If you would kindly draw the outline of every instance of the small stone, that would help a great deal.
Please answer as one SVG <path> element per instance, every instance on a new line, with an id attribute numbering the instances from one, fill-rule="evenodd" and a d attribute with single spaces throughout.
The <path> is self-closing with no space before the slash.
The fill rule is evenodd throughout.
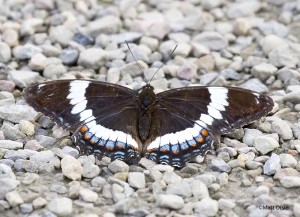
<path id="1" fill-rule="evenodd" d="M 76 158 L 79 156 L 79 153 L 78 149 L 76 149 L 72 147 L 68 146 L 64 146 L 62 150 L 62 152 L 68 155 L 72 156 Z"/>
<path id="2" fill-rule="evenodd" d="M 33 125 L 30 121 L 26 120 L 20 120 L 19 124 L 19 128 L 21 132 L 29 136 L 30 136 L 34 135 L 35 131 L 34 127 L 34 123 Z"/>
<path id="3" fill-rule="evenodd" d="M 63 61 L 61 62 L 65 65 L 72 65 L 76 64 L 77 61 L 79 56 L 79 52 L 77 50 L 73 49 L 64 49 L 59 56 L 59 58 Z"/>
<path id="4" fill-rule="evenodd" d="M 241 17 L 249 17 L 254 15 L 261 7 L 261 2 L 255 0 L 253 1 L 247 1 L 237 2 L 230 4 L 229 5 L 226 12 L 227 17 L 231 19 L 235 19 Z M 247 10 L 244 9 L 248 8 L 247 9 Z"/>
<path id="5" fill-rule="evenodd" d="M 236 19 L 234 23 L 233 32 L 237 35 L 247 35 L 251 29 L 251 24 L 247 21 L 248 20 L 243 18 L 239 18 L 237 19 Z"/>
<path id="6" fill-rule="evenodd" d="M 165 208 L 176 209 L 180 209 L 184 207 L 184 201 L 181 196 L 170 194 L 159 194 L 156 199 L 157 205 L 157 206 Z"/>
<path id="7" fill-rule="evenodd" d="M 172 171 L 167 171 L 169 172 L 165 172 L 163 176 L 163 180 L 168 184 L 180 182 L 182 179 L 181 177 Z"/>
<path id="8" fill-rule="evenodd" d="M 215 159 L 213 159 L 211 163 L 212 165 L 212 169 L 213 171 L 224 172 L 230 172 L 231 168 L 224 160 L 217 158 Z"/>
<path id="9" fill-rule="evenodd" d="M 281 185 L 286 188 L 299 188 L 300 186 L 300 177 L 298 176 L 288 176 L 284 177 L 281 179 L 280 180 Z"/>
<path id="10" fill-rule="evenodd" d="M 85 45 L 90 45 L 94 44 L 94 40 L 93 38 L 88 36 L 81 33 L 77 33 L 73 36 L 73 40 L 82 45 L 87 46 Z"/>
<path id="11" fill-rule="evenodd" d="M 26 214 L 31 213 L 33 210 L 33 205 L 30 203 L 24 203 L 20 205 L 20 209 L 21 213 Z"/>
<path id="12" fill-rule="evenodd" d="M 56 139 L 52 137 L 48 136 L 41 135 L 37 135 L 35 139 L 36 139 L 38 143 L 44 147 L 48 147 L 53 145 L 56 141 Z"/>
<path id="13" fill-rule="evenodd" d="M 67 72 L 65 67 L 61 64 L 50 64 L 46 66 L 43 72 L 43 76 L 46 78 L 56 78 L 60 76 L 61 76 Z"/>
<path id="14" fill-rule="evenodd" d="M 102 17 L 90 22 L 88 22 L 86 29 L 87 36 L 88 35 L 92 37 L 96 37 L 101 34 L 110 34 L 117 33 L 119 30 L 121 26 L 121 22 L 119 18 L 115 16 L 109 15 Z"/>
<path id="15" fill-rule="evenodd" d="M 262 39 L 260 43 L 265 54 L 267 55 L 275 48 L 280 47 L 286 44 L 286 43 L 283 38 L 280 37 L 272 34 L 268 34 Z"/>
<path id="16" fill-rule="evenodd" d="M 145 177 L 144 173 L 138 172 L 129 172 L 128 175 L 128 182 L 131 187 L 141 189 L 145 188 Z"/>
<path id="17" fill-rule="evenodd" d="M 296 170 L 292 168 L 284 168 L 279 170 L 275 173 L 274 178 L 275 180 L 279 180 L 283 178 L 283 177 L 290 176 L 299 176 L 299 172 Z"/>
<path id="18" fill-rule="evenodd" d="M 15 141 L 7 140 L 0 140 L 0 148 L 3 149 L 7 149 L 11 150 L 22 149 L 23 147 L 23 143 Z"/>
<path id="19" fill-rule="evenodd" d="M 263 194 L 269 194 L 269 188 L 266 186 L 258 186 L 257 188 L 253 193 L 254 196 L 257 197 Z"/>
<path id="20" fill-rule="evenodd" d="M 53 158 L 55 156 L 53 152 L 51 150 L 48 150 L 44 151 L 38 152 L 30 156 L 30 160 L 36 163 L 40 164 L 44 163 L 48 163 L 52 157 Z"/>
<path id="21" fill-rule="evenodd" d="M 82 176 L 86 178 L 94 178 L 99 175 L 100 171 L 100 170 L 99 166 L 98 166 L 93 163 L 89 161 L 88 161 L 82 166 L 83 170 Z"/>
<path id="22" fill-rule="evenodd" d="M 84 201 L 88 202 L 92 202 L 92 203 L 97 201 L 98 197 L 98 194 L 97 193 L 92 191 L 92 190 L 86 188 L 82 188 L 79 193 L 80 200 L 81 198 Z"/>
<path id="23" fill-rule="evenodd" d="M 0 80 L 0 91 L 14 92 L 12 91 L 14 90 L 16 85 L 15 84 L 14 82 L 7 80 Z"/>
<path id="24" fill-rule="evenodd" d="M 19 45 L 19 36 L 18 31 L 14 30 L 16 29 L 12 29 L 8 28 L 10 29 L 5 29 L 3 32 L 2 37 L 3 35 L 3 41 L 9 45 L 10 47 L 14 47 L 18 45 Z"/>
<path id="25" fill-rule="evenodd" d="M 300 203 L 294 203 L 293 210 L 293 214 L 294 212 L 295 217 L 300 217 Z"/>
<path id="26" fill-rule="evenodd" d="M 193 180 L 192 180 L 190 184 L 190 189 L 191 187 L 193 197 L 197 199 L 197 200 L 201 200 L 201 199 L 209 197 L 209 192 L 207 187 L 202 181 L 195 179 Z"/>
<path id="27" fill-rule="evenodd" d="M 292 130 L 290 126 L 287 122 L 288 121 L 281 120 L 279 119 L 272 122 L 272 128 L 273 132 L 278 133 L 281 138 L 285 140 L 288 140 L 293 138 L 293 134 Z"/>
<path id="28" fill-rule="evenodd" d="M 277 71 L 277 68 L 274 66 L 270 64 L 266 63 L 261 63 L 255 66 L 251 69 L 251 73 L 254 77 L 258 78 L 263 81 L 267 80 L 270 76 L 274 75 Z"/>
<path id="29" fill-rule="evenodd" d="M 12 70 L 8 72 L 8 79 L 14 82 L 18 87 L 23 88 L 28 86 L 31 84 L 36 82 L 39 76 L 39 73 L 31 71 L 22 71 Z"/>
<path id="30" fill-rule="evenodd" d="M 217 214 L 219 207 L 218 208 L 218 203 L 217 201 L 210 198 L 203 198 L 201 201 L 197 202 L 195 202 L 194 206 L 195 212 L 205 216 L 215 216 Z"/>
<path id="31" fill-rule="evenodd" d="M 193 42 L 199 43 L 208 48 L 212 50 L 220 50 L 224 48 L 228 45 L 228 43 L 227 39 L 217 32 L 203 32 L 193 37 Z"/>
<path id="32" fill-rule="evenodd" d="M 52 42 L 54 43 L 58 43 L 65 47 L 68 46 L 74 35 L 74 34 L 67 26 L 61 25 L 60 26 L 56 26 L 51 28 L 49 33 L 49 37 Z"/>
<path id="33" fill-rule="evenodd" d="M 0 42 L 0 63 L 6 63 L 10 61 L 11 57 L 11 50 L 8 44 L 4 43 L 5 42 Z"/>
<path id="34" fill-rule="evenodd" d="M 228 182 L 228 173 L 224 172 L 220 174 L 217 178 L 218 183 L 221 185 L 226 185 Z"/>
<path id="35" fill-rule="evenodd" d="M 55 192 L 59 194 L 66 194 L 67 192 L 67 188 L 64 186 L 60 184 L 52 184 L 50 187 L 50 191 L 53 192 Z"/>
<path id="36" fill-rule="evenodd" d="M 94 187 L 98 187 L 102 188 L 104 185 L 105 183 L 106 185 L 106 180 L 102 177 L 98 176 L 94 178 L 91 180 L 91 185 Z"/>
<path id="37" fill-rule="evenodd" d="M 39 53 L 42 53 L 42 49 L 41 48 L 31 44 L 26 44 L 23 46 L 24 45 L 19 45 L 13 48 L 13 53 L 14 57 L 20 60 L 23 60 L 30 59 L 35 55 Z"/>
<path id="38" fill-rule="evenodd" d="M 126 32 L 128 31 L 116 34 L 111 35 L 110 38 L 111 41 L 116 43 L 119 44 L 124 43 L 124 41 L 131 42 L 133 42 L 139 39 L 142 35 L 141 33 L 137 32 Z M 138 57 L 137 59 L 139 59 Z"/>
<path id="39" fill-rule="evenodd" d="M 6 201 L 7 200 L 11 207 L 15 207 L 25 202 L 23 200 L 22 198 L 18 192 L 16 191 L 10 191 L 12 192 L 8 192 L 5 196 Z"/>
<path id="40" fill-rule="evenodd" d="M 294 51 L 293 48 L 288 45 L 284 45 L 286 46 L 282 46 L 274 48 L 269 54 L 269 63 L 277 67 L 281 67 L 285 66 L 290 67 L 295 67 L 297 64 L 299 60 L 299 59 L 297 56 L 297 51 Z"/>
<path id="41" fill-rule="evenodd" d="M 277 154 L 273 153 L 272 153 L 271 157 L 266 161 L 263 167 L 264 174 L 267 175 L 272 175 L 274 174 L 281 169 L 280 160 L 279 156 Z"/>
<path id="42" fill-rule="evenodd" d="M 285 25 L 274 20 L 272 20 L 268 22 L 263 22 L 258 24 L 258 28 L 264 35 L 273 34 L 279 36 L 283 38 L 287 36 L 289 33 L 289 28 Z"/>
<path id="43" fill-rule="evenodd" d="M 28 150 L 26 150 L 20 149 L 16 151 L 10 150 L 6 151 L 4 158 L 9 159 L 16 161 L 18 159 L 26 159 L 30 157 L 32 155 L 36 153 L 36 151 Z"/>
<path id="44" fill-rule="evenodd" d="M 47 200 L 45 200 L 45 199 L 41 197 L 38 197 L 32 201 L 33 208 L 35 209 L 39 209 L 47 205 Z"/>
<path id="45" fill-rule="evenodd" d="M 60 198 L 56 198 L 51 201 L 47 204 L 47 207 L 50 211 L 59 216 L 66 216 L 71 215 L 73 207 L 72 204 L 72 200 L 68 198 L 64 197 Z"/>
<path id="46" fill-rule="evenodd" d="M 184 65 L 181 65 L 177 71 L 177 75 L 180 79 L 189 80 L 193 79 L 196 74 L 196 69 L 193 67 L 187 64 L 182 64 Z"/>
<path id="47" fill-rule="evenodd" d="M 68 178 L 72 180 L 78 180 L 80 179 L 83 172 L 82 166 L 81 165 L 79 161 L 75 158 L 69 155 L 66 155 L 61 161 L 61 163 L 62 173 Z"/>
<path id="48" fill-rule="evenodd" d="M 283 100 L 286 101 L 293 103 L 300 103 L 300 91 L 293 91 L 289 93 L 287 93 L 284 97 L 283 95 Z"/>
<path id="49" fill-rule="evenodd" d="M 233 201 L 229 199 L 224 199 L 222 198 L 218 200 L 218 203 L 219 209 L 228 211 L 229 210 L 233 209 L 236 205 Z"/>
<path id="50" fill-rule="evenodd" d="M 278 148 L 279 147 L 279 143 L 274 139 L 270 137 L 266 136 L 258 136 L 254 141 L 254 146 L 258 152 L 259 150 L 259 152 L 264 155 Z"/>
<path id="51" fill-rule="evenodd" d="M 288 154 L 281 154 L 279 155 L 280 159 L 281 167 L 283 168 L 288 167 L 292 168 L 296 167 L 297 163 L 297 160 L 292 155 Z"/>
<path id="52" fill-rule="evenodd" d="M 246 82 L 240 85 L 239 86 L 239 87 L 247 89 L 261 93 L 266 92 L 268 91 L 268 87 L 264 84 L 258 79 L 257 78 L 253 78 L 246 81 Z"/>
<path id="53" fill-rule="evenodd" d="M 68 195 L 71 199 L 77 199 L 79 197 L 79 193 L 82 188 L 80 185 L 81 184 L 77 181 L 72 181 L 70 184 Z"/>
<path id="54" fill-rule="evenodd" d="M 108 169 L 109 168 L 111 172 L 116 173 L 123 172 L 127 172 L 129 171 L 129 167 L 125 162 L 118 160 L 116 160 L 112 162 L 108 165 Z"/>
<path id="55" fill-rule="evenodd" d="M 31 70 L 38 71 L 43 71 L 47 64 L 47 59 L 42 53 L 38 53 L 31 57 L 30 61 L 28 65 L 29 66 Z"/>
<path id="56" fill-rule="evenodd" d="M 36 117 L 37 113 L 38 112 L 34 111 L 32 107 L 25 105 L 18 105 L 12 104 L 14 105 L 5 105 L 0 107 L 0 116 L 2 119 L 10 121 L 14 123 L 20 123 L 21 120 L 32 120 Z"/>
<path id="57" fill-rule="evenodd" d="M 192 190 L 190 184 L 186 181 L 183 180 L 183 181 L 175 183 L 172 183 L 168 185 L 166 192 L 168 194 L 174 194 L 180 196 L 184 198 L 187 198 L 192 196 Z"/>
<path id="58" fill-rule="evenodd" d="M 84 67 L 88 68 L 92 68 L 94 69 L 99 68 L 105 64 L 106 62 L 106 53 L 104 50 L 97 48 L 90 48 L 85 50 L 80 53 L 78 61 L 78 65 L 84 66 Z"/>
<path id="59" fill-rule="evenodd" d="M 9 192 L 13 191 L 20 183 L 20 181 L 10 178 L 1 178 L 0 181 L 0 199 L 4 199 L 5 195 Z"/>

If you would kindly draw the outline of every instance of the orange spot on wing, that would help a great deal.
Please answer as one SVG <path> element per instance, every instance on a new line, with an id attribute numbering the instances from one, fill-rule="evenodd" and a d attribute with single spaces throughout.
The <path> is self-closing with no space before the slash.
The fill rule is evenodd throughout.
<path id="1" fill-rule="evenodd" d="M 198 145 L 195 144 L 190 145 L 194 148 Z"/>
<path id="2" fill-rule="evenodd" d="M 179 153 L 180 152 L 176 151 L 172 153 L 175 155 L 178 155 Z"/>
<path id="3" fill-rule="evenodd" d="M 169 151 L 166 149 L 162 149 L 161 152 L 163 153 L 167 153 Z"/>
<path id="4" fill-rule="evenodd" d="M 80 129 L 81 134 L 82 133 L 85 133 L 87 131 L 87 127 L 86 126 L 82 126 Z"/>
<path id="5" fill-rule="evenodd" d="M 204 138 L 202 137 L 197 140 L 199 143 L 203 143 L 204 142 Z"/>
<path id="6" fill-rule="evenodd" d="M 118 149 L 123 149 L 125 147 L 121 146 L 117 146 Z"/>
<path id="7" fill-rule="evenodd" d="M 89 140 L 90 138 L 88 134 L 86 134 L 82 137 L 86 140 Z"/>
<path id="8" fill-rule="evenodd" d="M 209 135 L 208 131 L 205 129 L 202 130 L 202 135 L 206 137 Z"/>

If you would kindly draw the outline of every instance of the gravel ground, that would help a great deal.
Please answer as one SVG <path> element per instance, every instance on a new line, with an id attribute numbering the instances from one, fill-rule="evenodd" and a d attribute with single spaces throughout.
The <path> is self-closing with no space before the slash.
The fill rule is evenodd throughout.
<path id="1" fill-rule="evenodd" d="M 299 122 L 300 100 L 300 72 L 298 66 L 300 62 L 300 1 L 278 0 L 252 1 L 216 0 L 165 1 L 153 0 L 148 1 L 134 0 L 115 1 L 77 0 L 62 1 L 56 0 L 0 0 L 0 117 L 1 121 L 0 136 L 0 216 L 17 216 L 44 217 L 67 216 L 85 217 L 144 216 L 234 216 L 293 216 L 300 217 L 300 163 L 299 159 L 300 145 L 300 126 Z M 178 45 L 173 57 L 155 76 L 152 84 L 158 91 L 195 84 L 237 86 L 267 93 L 274 99 L 276 105 L 271 115 L 260 121 L 222 137 L 222 142 L 204 158 L 200 157 L 180 170 L 157 164 L 143 158 L 138 165 L 129 165 L 120 161 L 111 162 L 106 158 L 99 162 L 92 156 L 80 156 L 69 138 L 69 133 L 58 127 L 46 117 L 39 115 L 23 101 L 22 89 L 32 83 L 65 78 L 80 78 L 101 80 L 137 88 L 144 84 L 143 76 L 123 41 L 128 41 L 133 53 L 140 63 L 147 81 L 177 43 Z"/>

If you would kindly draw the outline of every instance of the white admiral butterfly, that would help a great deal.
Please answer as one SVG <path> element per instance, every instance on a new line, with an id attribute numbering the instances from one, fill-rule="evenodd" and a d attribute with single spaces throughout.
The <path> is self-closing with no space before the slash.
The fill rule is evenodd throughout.
<path id="1" fill-rule="evenodd" d="M 156 162 L 181 167 L 198 155 L 203 155 L 211 148 L 213 141 L 217 140 L 221 134 L 230 132 L 237 128 L 250 123 L 268 114 L 273 109 L 273 101 L 270 97 L 244 89 L 232 87 L 189 87 L 170 90 L 155 94 L 152 86 L 148 84 L 138 91 L 117 85 L 98 81 L 82 80 L 61 80 L 39 84 L 35 84 L 25 89 L 24 96 L 27 102 L 35 109 L 52 118 L 61 126 L 71 131 L 75 132 L 72 137 L 74 142 L 82 154 L 94 154 L 100 159 L 104 156 L 109 156 L 111 160 L 120 159 L 129 163 L 136 163 L 144 156 Z"/>

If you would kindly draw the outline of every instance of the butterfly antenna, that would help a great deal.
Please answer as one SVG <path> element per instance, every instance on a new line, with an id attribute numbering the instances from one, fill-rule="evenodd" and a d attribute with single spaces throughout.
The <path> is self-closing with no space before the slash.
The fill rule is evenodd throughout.
<path id="1" fill-rule="evenodd" d="M 141 72 L 144 74 L 144 73 L 140 65 L 137 60 L 133 54 L 133 53 L 130 48 L 128 43 L 126 39 L 125 41 L 127 46 L 130 52 L 133 57 Z"/>
<path id="2" fill-rule="evenodd" d="M 150 83 L 153 79 L 154 77 L 157 73 L 162 67 L 164 65 L 168 62 L 178 46 L 178 44 L 176 44 L 176 45 L 165 61 L 164 61 L 154 74 L 152 76 L 149 82 L 147 83 L 151 84 Z"/>

